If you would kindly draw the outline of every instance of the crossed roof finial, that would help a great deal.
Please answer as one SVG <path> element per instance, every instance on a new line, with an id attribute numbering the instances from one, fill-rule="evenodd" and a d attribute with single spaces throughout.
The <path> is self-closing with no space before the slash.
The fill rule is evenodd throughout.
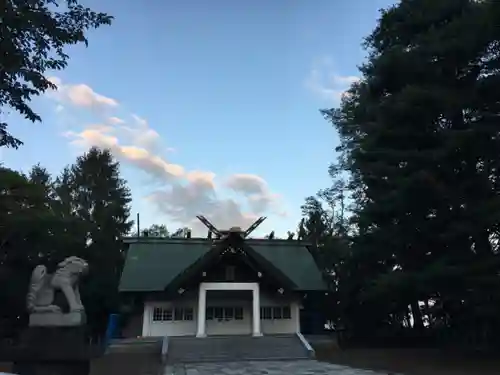
<path id="1" fill-rule="evenodd" d="M 260 217 L 249 227 L 244 231 L 240 227 L 236 226 L 232 227 L 228 230 L 220 230 L 215 227 L 211 222 L 202 215 L 198 215 L 197 218 L 213 233 L 217 236 L 221 237 L 229 232 L 232 233 L 241 233 L 242 238 L 245 238 L 257 228 L 267 217 Z"/>

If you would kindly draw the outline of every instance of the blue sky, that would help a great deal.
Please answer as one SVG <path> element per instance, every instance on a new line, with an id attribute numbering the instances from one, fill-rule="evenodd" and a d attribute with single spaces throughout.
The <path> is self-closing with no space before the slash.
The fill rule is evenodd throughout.
<path id="1" fill-rule="evenodd" d="M 279 234 L 295 229 L 300 216 L 300 206 L 304 198 L 329 185 L 327 166 L 335 157 L 333 150 L 338 141 L 335 131 L 319 114 L 318 109 L 337 105 L 340 95 L 358 75 L 357 67 L 366 55 L 361 46 L 362 39 L 375 27 L 379 9 L 394 3 L 388 0 L 360 0 L 340 1 L 328 0 L 248 1 L 214 0 L 154 1 L 110 0 L 105 2 L 93 0 L 82 4 L 115 16 L 114 24 L 88 33 L 89 47 L 75 46 L 67 49 L 71 59 L 67 69 L 49 74 L 59 89 L 33 101 L 33 107 L 43 116 L 43 123 L 31 124 L 13 113 L 9 115 L 10 131 L 26 142 L 19 151 L 1 150 L 0 160 L 12 168 L 26 170 L 38 162 L 55 174 L 92 145 L 111 148 L 119 161 L 133 194 L 133 213 L 140 212 L 142 225 L 165 223 L 172 230 L 184 225 L 200 229 L 193 216 L 203 213 L 221 228 L 233 225 L 247 226 L 261 214 L 269 217 L 258 233 L 263 234 L 274 229 Z"/>

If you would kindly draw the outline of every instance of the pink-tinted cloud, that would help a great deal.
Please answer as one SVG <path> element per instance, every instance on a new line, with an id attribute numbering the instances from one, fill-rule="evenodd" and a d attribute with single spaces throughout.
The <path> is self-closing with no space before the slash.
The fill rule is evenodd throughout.
<path id="1" fill-rule="evenodd" d="M 50 96 L 62 102 L 67 102 L 75 106 L 80 107 L 97 109 L 101 109 L 118 106 L 118 102 L 114 99 L 97 93 L 86 84 L 64 84 L 61 79 L 57 77 L 50 77 L 49 80 L 57 86 L 57 90 L 49 93 Z"/>
<path id="2" fill-rule="evenodd" d="M 132 166 L 154 178 L 156 182 L 151 192 L 146 198 L 157 210 L 179 225 L 192 227 L 197 235 L 206 233 L 204 226 L 196 220 L 196 215 L 204 215 L 218 227 L 222 229 L 234 226 L 248 227 L 258 216 L 272 212 L 282 214 L 277 210 L 278 196 L 271 192 L 265 180 L 260 176 L 248 174 L 236 174 L 222 179 L 222 185 L 218 187 L 216 174 L 211 171 L 201 170 L 191 170 L 165 157 L 166 151 L 172 151 L 161 144 L 161 138 L 158 132 L 150 126 L 147 120 L 133 114 L 127 116 L 105 116 L 101 123 L 85 126 L 78 131 L 67 131 L 65 134 L 73 145 L 83 150 L 96 146 L 109 149 L 122 164 Z M 119 107 L 119 103 L 114 100 L 95 93 L 91 88 L 85 89 L 80 88 L 75 90 L 75 85 L 68 84 L 62 85 L 60 81 L 54 79 L 62 90 L 57 91 L 57 100 L 78 107 L 89 107 L 96 106 Z M 236 196 L 232 198 L 225 196 L 221 188 L 230 189 Z M 67 91 L 72 91 L 71 96 Z"/>

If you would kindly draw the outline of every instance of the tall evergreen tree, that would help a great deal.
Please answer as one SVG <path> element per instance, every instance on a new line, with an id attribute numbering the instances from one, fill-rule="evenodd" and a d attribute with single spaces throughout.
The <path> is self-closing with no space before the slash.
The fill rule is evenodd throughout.
<path id="1" fill-rule="evenodd" d="M 305 240 L 311 244 L 309 248 L 312 255 L 321 270 L 331 270 L 334 250 L 329 246 L 334 235 L 334 220 L 333 213 L 325 209 L 321 201 L 317 197 L 311 196 L 306 198 L 304 203 L 301 207 L 303 217 L 299 224 L 298 231 L 298 239 Z"/>
<path id="2" fill-rule="evenodd" d="M 60 261 L 58 250 L 65 239 L 61 234 L 64 227 L 64 221 L 53 208 L 51 200 L 53 199 L 50 174 L 43 168 L 35 165 L 27 177 L 21 173 L 5 168 L 0 168 L 0 282 L 2 286 L 0 293 L 0 335 L 13 336 L 25 323 L 26 314 L 25 307 L 25 296 L 28 286 L 31 272 L 35 266 L 41 263 L 51 266 L 56 262 Z M 68 242 L 65 247 L 71 247 L 71 242 Z"/>
<path id="3" fill-rule="evenodd" d="M 435 300 L 446 312 L 448 326 L 458 328 L 466 322 L 491 321 L 500 314 L 497 242 L 500 205 L 498 186 L 500 159 L 498 152 L 500 142 L 498 122 L 500 107 L 497 94 L 500 87 L 500 32 L 497 26 L 500 4 L 496 1 L 446 0 L 404 0 L 383 12 L 377 27 L 365 42 L 370 54 L 368 61 L 361 68 L 362 78 L 344 97 L 340 108 L 323 112 L 339 131 L 341 142 L 341 163 L 351 174 L 351 182 L 357 206 L 356 220 L 359 232 L 355 249 L 369 269 L 367 282 L 359 289 L 365 291 L 356 298 L 386 303 L 386 316 L 406 311 L 410 304 L 416 328 L 423 329 L 423 322 L 418 301 Z"/>
<path id="4" fill-rule="evenodd" d="M 108 151 L 95 148 L 77 159 L 74 165 L 64 169 L 60 176 L 54 180 L 45 168 L 39 165 L 34 166 L 27 175 L 5 168 L 0 168 L 0 282 L 4 286 L 0 292 L 0 306 L 5 306 L 0 311 L 0 336 L 11 336 L 25 324 L 25 295 L 33 268 L 39 264 L 46 264 L 51 272 L 61 260 L 70 255 L 81 256 L 89 261 L 91 268 L 88 280 L 84 283 L 82 292 L 90 326 L 95 334 L 102 334 L 106 326 L 108 314 L 118 309 L 118 283 L 123 261 L 121 238 L 129 232 L 132 224 L 128 219 L 129 213 L 130 193 L 124 181 L 119 174 L 119 166 Z"/>
<path id="5" fill-rule="evenodd" d="M 88 313 L 95 323 L 94 328 L 97 333 L 102 333 L 106 326 L 108 314 L 118 309 L 118 285 L 124 258 L 121 238 L 130 232 L 133 222 L 129 220 L 130 210 L 131 194 L 125 182 L 120 176 L 119 164 L 114 159 L 109 150 L 101 150 L 97 148 L 93 148 L 77 159 L 75 164 L 71 166 L 71 177 L 62 174 L 61 180 L 67 179 L 70 186 L 71 204 L 76 215 L 84 221 L 86 230 L 85 237 L 88 244 L 86 252 L 83 256 L 89 261 L 90 269 L 88 280 L 85 285 L 84 295 L 90 303 Z"/>

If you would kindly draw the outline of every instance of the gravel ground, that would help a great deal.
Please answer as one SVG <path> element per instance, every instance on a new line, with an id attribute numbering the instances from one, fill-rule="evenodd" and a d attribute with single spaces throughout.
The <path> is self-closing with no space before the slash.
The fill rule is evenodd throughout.
<path id="1" fill-rule="evenodd" d="M 500 375 L 500 359 L 490 356 L 456 352 L 433 349 L 361 348 L 341 350 L 331 345 L 316 347 L 317 359 L 336 364 L 388 372 L 401 373 L 408 375 Z"/>
<path id="2" fill-rule="evenodd" d="M 299 360 L 295 361 L 252 361 L 221 363 L 206 363 L 179 365 L 173 368 L 168 366 L 163 375 L 264 375 L 344 375 L 390 375 L 395 373 L 381 372 L 377 372 L 352 368 L 313 360 Z"/>

